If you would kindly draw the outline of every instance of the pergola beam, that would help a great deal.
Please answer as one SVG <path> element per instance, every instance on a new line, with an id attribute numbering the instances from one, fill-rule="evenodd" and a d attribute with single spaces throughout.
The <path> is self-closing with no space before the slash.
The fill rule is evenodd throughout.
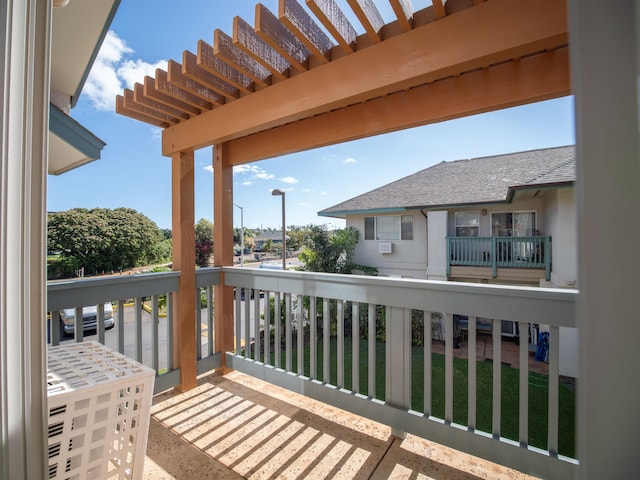
<path id="1" fill-rule="evenodd" d="M 376 99 L 234 140 L 228 143 L 229 162 L 236 165 L 372 136 L 451 119 L 554 98 L 570 94 L 570 83 L 568 49 L 564 48 L 505 64 L 489 69 L 475 71 L 459 77 L 455 77 Z M 429 108 L 419 108 L 423 105 Z"/>
<path id="2" fill-rule="evenodd" d="M 553 0 L 523 1 L 493 0 L 476 7 L 465 10 L 384 41 L 281 82 L 208 112 L 163 130 L 162 153 L 168 156 L 178 151 L 200 148 L 242 137 L 399 91 L 504 62 L 568 44 L 565 3 Z"/>

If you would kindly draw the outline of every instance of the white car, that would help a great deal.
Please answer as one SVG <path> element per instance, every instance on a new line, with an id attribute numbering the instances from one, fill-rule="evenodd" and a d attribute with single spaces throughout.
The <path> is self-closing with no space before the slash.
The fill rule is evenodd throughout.
<path id="1" fill-rule="evenodd" d="M 75 308 L 60 310 L 60 320 L 62 332 L 67 335 L 73 335 L 75 331 Z M 97 305 L 83 307 L 83 330 L 86 331 L 97 330 Z M 114 327 L 115 323 L 112 305 L 109 301 L 104 304 L 104 325 L 105 329 L 110 329 Z"/>

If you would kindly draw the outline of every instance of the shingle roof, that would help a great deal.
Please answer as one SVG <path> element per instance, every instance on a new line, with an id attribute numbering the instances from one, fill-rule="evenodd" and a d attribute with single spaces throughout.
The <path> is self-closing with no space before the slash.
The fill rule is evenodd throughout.
<path id="1" fill-rule="evenodd" d="M 443 162 L 343 202 L 318 212 L 321 216 L 343 216 L 348 213 L 391 210 L 407 208 L 463 205 L 501 202 L 508 201 L 511 188 L 569 183 L 575 181 L 575 146 L 565 146 L 494 156 L 448 162 Z"/>

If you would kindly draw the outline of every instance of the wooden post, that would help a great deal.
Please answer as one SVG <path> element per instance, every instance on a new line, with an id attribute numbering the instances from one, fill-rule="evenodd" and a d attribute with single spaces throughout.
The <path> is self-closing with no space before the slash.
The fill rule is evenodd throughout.
<path id="1" fill-rule="evenodd" d="M 195 265 L 194 176 L 194 154 L 191 150 L 177 153 L 172 156 L 172 230 L 173 270 L 181 272 L 179 287 L 173 307 L 174 323 L 173 329 L 176 348 L 174 354 L 174 364 L 180 367 L 181 373 L 180 384 L 177 389 L 184 392 L 196 386 L 197 365 L 195 338 Z"/>
<path id="2" fill-rule="evenodd" d="M 226 143 L 216 145 L 213 149 L 214 183 L 214 266 L 233 266 L 233 188 L 232 167 L 229 162 L 228 153 L 228 147 Z M 215 286 L 214 330 L 215 334 L 215 352 L 222 352 L 222 367 L 218 373 L 224 374 L 230 370 L 226 366 L 224 352 L 233 350 L 233 289 L 224 285 L 224 274 L 221 274 L 221 284 Z"/>

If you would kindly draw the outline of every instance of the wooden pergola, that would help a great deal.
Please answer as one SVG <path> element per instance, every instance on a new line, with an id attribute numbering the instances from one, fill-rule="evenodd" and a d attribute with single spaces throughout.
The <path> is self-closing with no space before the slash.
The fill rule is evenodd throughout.
<path id="1" fill-rule="evenodd" d="M 172 157 L 173 268 L 182 272 L 174 314 L 182 390 L 196 385 L 194 231 L 194 150 L 214 145 L 214 210 L 216 266 L 233 265 L 233 199 L 232 166 L 413 127 L 570 94 L 567 6 L 562 0 L 433 0 L 431 7 L 413 12 L 410 0 L 389 0 L 397 19 L 385 24 L 373 0 L 346 0 L 365 33 L 360 35 L 334 0 L 306 0 L 307 10 L 296 0 L 280 0 L 277 15 L 258 3 L 253 26 L 236 16 L 231 35 L 217 29 L 213 34 L 213 45 L 199 40 L 194 52 L 185 51 L 180 62 L 170 61 L 167 67 L 117 97 L 116 112 L 162 128 L 162 154 Z M 215 331 L 216 351 L 232 350 L 232 288 L 216 285 Z"/>

